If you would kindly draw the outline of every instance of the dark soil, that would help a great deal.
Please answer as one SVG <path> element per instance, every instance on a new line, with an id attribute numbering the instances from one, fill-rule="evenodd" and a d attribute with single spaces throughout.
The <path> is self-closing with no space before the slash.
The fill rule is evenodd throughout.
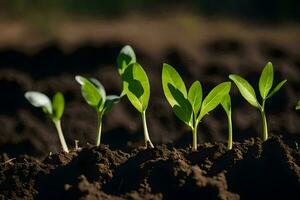
<path id="1" fill-rule="evenodd" d="M 2 154 L 0 168 L 0 199 L 78 199 L 82 200 L 103 199 L 147 199 L 151 200 L 162 199 L 204 199 L 235 200 L 240 199 L 244 200 L 263 199 L 298 199 L 300 194 L 300 150 L 298 146 L 300 138 L 287 138 L 273 137 L 263 143 L 259 138 L 251 138 L 241 143 L 235 143 L 233 150 L 227 151 L 225 145 L 221 143 L 213 144 L 209 143 L 201 144 L 197 152 L 193 152 L 188 148 L 179 150 L 171 145 L 164 145 L 149 149 L 138 148 L 127 153 L 117 150 L 111 150 L 106 144 L 99 147 L 87 147 L 68 153 L 51 154 L 42 161 L 25 156 L 10 160 L 6 155 Z"/>

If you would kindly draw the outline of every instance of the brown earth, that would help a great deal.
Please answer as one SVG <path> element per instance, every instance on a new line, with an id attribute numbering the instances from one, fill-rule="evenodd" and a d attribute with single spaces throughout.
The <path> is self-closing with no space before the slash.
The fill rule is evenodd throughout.
<path id="1" fill-rule="evenodd" d="M 9 161 L 6 155 L 2 155 L 0 169 L 0 199 L 78 199 L 82 200 L 103 199 L 147 199 L 151 200 L 166 199 L 227 199 L 234 200 L 241 199 L 245 200 L 262 199 L 298 199 L 300 192 L 300 150 L 298 146 L 300 138 L 287 138 L 273 137 L 263 143 L 260 139 L 251 138 L 241 143 L 235 143 L 233 150 L 228 151 L 223 143 L 206 143 L 200 146 L 198 151 L 192 152 L 189 148 L 183 149 L 174 148 L 171 144 L 159 146 L 153 149 L 134 149 L 128 153 L 118 150 L 111 150 L 106 144 L 99 147 L 89 147 L 72 151 L 68 154 L 62 153 L 49 155 L 42 162 L 26 155 Z"/>

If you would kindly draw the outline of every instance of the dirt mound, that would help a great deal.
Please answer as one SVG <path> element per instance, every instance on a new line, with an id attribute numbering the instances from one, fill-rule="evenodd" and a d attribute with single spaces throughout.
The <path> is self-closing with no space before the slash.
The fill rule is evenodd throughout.
<path id="1" fill-rule="evenodd" d="M 78 199 L 82 200 L 101 199 L 135 199 L 147 199 L 151 200 L 164 199 L 194 199 L 200 197 L 206 199 L 232 200 L 239 199 L 286 199 L 296 199 L 300 194 L 300 150 L 297 145 L 300 141 L 299 137 L 291 139 L 287 138 L 273 137 L 263 143 L 260 139 L 252 138 L 241 143 L 235 143 L 233 150 L 227 151 L 223 143 L 216 144 L 206 143 L 199 146 L 198 152 L 193 152 L 189 149 L 178 149 L 170 145 L 157 146 L 153 149 L 134 149 L 129 153 L 113 150 L 104 145 L 100 147 L 88 147 L 74 151 L 68 154 L 64 153 L 50 155 L 41 161 L 28 157 L 21 157 L 11 160 L 5 155 L 1 155 L 0 176 L 0 194 L 3 199 Z"/>

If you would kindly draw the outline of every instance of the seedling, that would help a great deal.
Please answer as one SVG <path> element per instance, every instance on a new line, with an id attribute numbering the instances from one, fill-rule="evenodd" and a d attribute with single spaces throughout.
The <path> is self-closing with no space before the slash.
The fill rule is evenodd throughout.
<path id="1" fill-rule="evenodd" d="M 276 87 L 271 90 L 271 89 L 273 85 L 274 74 L 273 70 L 273 66 L 271 62 L 268 62 L 265 66 L 261 74 L 259 81 L 259 91 L 262 99 L 262 103 L 260 104 L 257 99 L 256 96 L 255 92 L 252 86 L 250 85 L 248 81 L 241 77 L 233 74 L 228 77 L 235 83 L 239 90 L 241 94 L 252 106 L 256 107 L 260 111 L 262 119 L 263 135 L 263 141 L 266 141 L 268 138 L 268 130 L 266 117 L 265 110 L 265 106 L 266 100 L 270 98 L 281 89 L 281 87 L 285 84 L 287 80 L 284 80 L 279 83 Z"/>
<path id="2" fill-rule="evenodd" d="M 75 78 L 77 82 L 81 85 L 81 93 L 87 104 L 94 108 L 96 110 L 98 119 L 97 120 L 97 131 L 96 142 L 96 146 L 100 146 L 101 141 L 102 121 L 104 114 L 108 113 L 112 108 L 114 104 L 118 103 L 120 99 L 120 97 L 115 95 L 108 95 L 107 97 L 105 89 L 101 83 L 97 80 L 93 78 L 88 79 L 81 76 L 76 76 Z"/>
<path id="3" fill-rule="evenodd" d="M 126 95 L 131 103 L 141 114 L 143 125 L 144 137 L 145 147 L 147 148 L 148 146 L 152 148 L 154 147 L 150 139 L 147 125 L 146 116 L 146 110 L 148 106 L 150 95 L 150 86 L 148 78 L 146 73 L 140 64 L 137 63 L 135 54 L 132 48 L 128 45 L 123 47 L 119 55 L 117 60 L 118 68 L 119 73 L 122 78 L 123 89 L 121 95 L 122 96 Z"/>
<path id="4" fill-rule="evenodd" d="M 193 142 L 192 146 L 193 150 L 197 150 L 197 128 L 199 123 L 203 117 L 218 106 L 221 102 L 224 97 L 229 93 L 231 86 L 231 82 L 225 82 L 220 84 L 211 90 L 202 102 L 203 96 L 202 87 L 200 81 L 195 81 L 191 86 L 187 93 L 186 87 L 182 79 L 176 70 L 171 66 L 167 64 L 163 64 L 162 75 L 162 80 L 163 90 L 166 97 L 173 110 L 177 117 L 185 123 L 192 129 L 193 137 Z"/>
<path id="5" fill-rule="evenodd" d="M 63 97 L 62 93 L 58 92 L 55 94 L 51 102 L 48 96 L 40 92 L 33 91 L 29 91 L 25 93 L 25 97 L 33 106 L 42 108 L 43 112 L 50 117 L 54 124 L 57 130 L 58 134 L 64 152 L 69 152 L 61 127 L 61 118 L 63 114 L 65 105 L 64 97 Z"/>
<path id="6" fill-rule="evenodd" d="M 297 104 L 295 108 L 296 110 L 300 110 L 300 99 L 297 103 Z"/>
<path id="7" fill-rule="evenodd" d="M 232 145 L 233 141 L 232 143 L 233 138 L 232 133 L 232 120 L 231 113 L 232 115 L 231 103 L 231 99 L 229 94 L 227 94 L 223 99 L 221 103 L 221 104 L 227 115 L 228 121 L 228 149 L 230 150 L 232 149 Z"/>

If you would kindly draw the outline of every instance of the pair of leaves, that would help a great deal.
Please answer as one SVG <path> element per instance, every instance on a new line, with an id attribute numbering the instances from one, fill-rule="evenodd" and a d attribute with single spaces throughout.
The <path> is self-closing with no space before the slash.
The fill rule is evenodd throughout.
<path id="1" fill-rule="evenodd" d="M 123 85 L 121 96 L 127 95 L 128 99 L 137 110 L 142 113 L 147 109 L 150 96 L 150 86 L 148 78 L 146 73 L 140 64 L 136 63 L 136 56 L 131 46 L 127 45 L 121 49 L 117 59 L 118 71 L 121 77 L 122 77 Z"/>
<path id="2" fill-rule="evenodd" d="M 63 97 L 62 93 L 58 92 L 55 94 L 52 100 L 52 103 L 48 96 L 40 92 L 34 91 L 29 91 L 25 93 L 25 97 L 33 106 L 42 108 L 44 112 L 48 115 L 49 115 L 52 120 L 60 120 L 63 114 L 65 105 L 64 97 Z"/>
<path id="3" fill-rule="evenodd" d="M 127 67 L 131 64 L 136 62 L 136 56 L 134 51 L 132 47 L 128 45 L 125 45 L 121 50 L 117 58 L 117 61 L 118 71 L 123 81 L 123 75 Z M 124 80 L 122 84 L 123 86 L 122 92 L 120 96 L 124 96 L 126 93 L 125 89 L 124 91 L 125 86 L 124 85 Z"/>
<path id="4" fill-rule="evenodd" d="M 87 103 L 89 105 L 92 107 L 97 110 L 97 112 L 105 114 L 106 113 L 110 111 L 113 105 L 119 102 L 120 98 L 119 96 L 113 95 L 106 95 L 106 92 L 104 87 L 103 86 L 97 79 L 91 78 L 88 79 L 81 76 L 76 76 L 75 78 L 77 82 L 81 85 L 81 92 L 83 97 Z"/>
<path id="5" fill-rule="evenodd" d="M 221 102 L 225 95 L 229 93 L 231 86 L 231 82 L 225 82 L 220 84 L 214 88 L 212 90 L 206 97 L 202 103 L 203 96 L 202 87 L 200 81 L 195 81 L 191 86 L 188 92 L 184 83 L 181 77 L 175 69 L 171 66 L 167 64 L 163 64 L 162 76 L 162 80 L 163 90 L 165 95 L 173 110 L 177 117 L 183 121 L 188 125 L 193 128 L 204 116 L 217 107 Z"/>
<path id="6" fill-rule="evenodd" d="M 149 146 L 153 147 L 153 145 L 149 138 L 146 121 L 146 110 L 148 106 L 150 95 L 150 85 L 148 77 L 141 65 L 137 63 L 135 54 L 132 48 L 128 46 L 123 47 L 117 59 L 118 71 L 122 79 L 122 83 L 123 87 L 120 97 L 126 95 L 131 103 L 142 115 L 145 140 L 146 148 L 149 144 Z"/>
<path id="7" fill-rule="evenodd" d="M 273 66 L 271 62 L 268 62 L 264 68 L 261 74 L 259 82 L 259 88 L 260 94 L 263 100 L 264 101 L 270 98 L 280 90 L 282 86 L 286 83 L 286 80 L 281 81 L 275 88 L 271 91 L 273 84 L 274 75 Z M 251 105 L 260 109 L 261 107 L 257 99 L 255 92 L 253 88 L 248 81 L 238 75 L 233 74 L 228 77 L 237 85 L 237 86 L 241 94 Z"/>

